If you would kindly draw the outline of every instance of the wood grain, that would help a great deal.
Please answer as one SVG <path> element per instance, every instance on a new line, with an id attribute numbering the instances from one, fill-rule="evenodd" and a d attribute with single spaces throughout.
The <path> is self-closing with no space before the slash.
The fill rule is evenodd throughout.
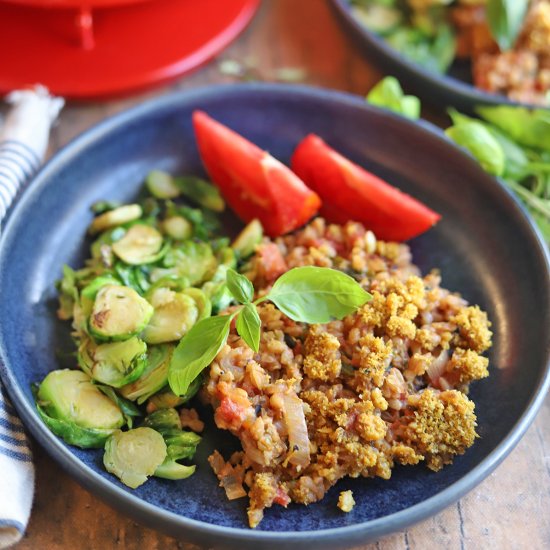
<path id="1" fill-rule="evenodd" d="M 402 533 L 395 534 L 376 543 L 364 546 L 364 550 L 485 549 L 550 549 L 550 400 L 548 398 L 536 420 L 518 446 L 493 474 L 457 504 Z M 221 58 L 252 62 L 263 79 L 273 79 L 281 67 L 297 67 L 305 70 L 307 84 L 330 87 L 363 95 L 382 76 L 361 54 L 339 26 L 325 0 L 264 0 L 254 21 L 235 43 L 222 54 Z M 140 525 L 111 508 L 79 486 L 35 444 L 37 475 L 37 492 L 30 524 L 25 538 L 18 546 L 18 550 L 99 549 L 124 548 L 129 550 L 158 549 L 167 550 L 196 548 Z M 194 73 L 168 86 L 128 98 L 102 103 L 69 103 L 53 133 L 50 149 L 52 153 L 82 131 L 105 117 L 152 97 L 177 89 L 189 88 L 216 82 L 232 82 L 232 78 L 220 74 L 217 63 L 213 61 Z M 441 120 L 441 114 L 427 112 L 433 120 Z"/>

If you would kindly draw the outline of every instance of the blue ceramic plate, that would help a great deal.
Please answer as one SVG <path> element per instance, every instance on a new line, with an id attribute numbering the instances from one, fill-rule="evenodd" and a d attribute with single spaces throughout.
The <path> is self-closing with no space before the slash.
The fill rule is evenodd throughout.
<path id="1" fill-rule="evenodd" d="M 350 0 L 330 0 L 338 14 L 343 25 L 350 31 L 360 47 L 364 49 L 366 53 L 374 58 L 385 72 L 396 76 L 413 91 L 432 103 L 445 107 L 450 106 L 470 112 L 478 105 L 518 105 L 518 103 L 510 100 L 504 95 L 492 94 L 477 88 L 472 83 L 469 65 L 455 63 L 446 75 L 428 70 L 400 53 L 391 46 L 382 38 L 363 25 L 353 14 L 350 7 Z"/>
<path id="2" fill-rule="evenodd" d="M 515 445 L 535 415 L 550 381 L 548 372 L 550 320 L 549 263 L 546 250 L 525 213 L 512 196 L 432 126 L 413 123 L 370 107 L 358 97 L 304 87 L 254 84 L 207 88 L 161 98 L 109 119 L 77 138 L 48 162 L 14 210 L 3 235 L 0 252 L 0 285 L 2 296 L 0 315 L 0 354 L 5 365 L 1 374 L 15 405 L 29 430 L 59 463 L 89 489 L 142 522 L 189 541 L 243 548 L 279 548 L 283 543 L 294 548 L 351 546 L 363 543 L 432 515 L 459 498 L 490 473 Z M 80 266 L 86 253 L 85 234 L 91 218 L 90 205 L 99 199 L 132 200 L 146 175 L 153 167 L 179 173 L 202 173 L 191 124 L 191 111 L 201 108 L 286 162 L 295 146 L 308 132 L 315 132 L 345 154 L 420 199 L 443 215 L 441 224 L 411 243 L 415 260 L 424 272 L 439 266 L 446 287 L 457 291 L 489 312 L 495 334 L 490 378 L 474 385 L 471 394 L 477 404 L 480 440 L 451 466 L 436 474 L 423 467 L 398 467 L 389 481 L 374 479 L 345 480 L 332 489 L 323 501 L 306 507 L 293 505 L 287 510 L 274 506 L 255 532 L 246 528 L 245 499 L 229 502 L 205 460 L 215 447 L 226 452 L 236 446 L 233 436 L 215 429 L 210 419 L 197 456 L 197 474 L 177 483 L 154 478 L 132 492 L 103 470 L 100 451 L 84 451 L 66 446 L 43 425 L 34 409 L 30 386 L 61 365 L 55 351 L 68 347 L 68 325 L 55 319 L 55 284 L 64 263 Z M 339 491 L 352 488 L 358 505 L 347 515 L 335 508 Z"/>

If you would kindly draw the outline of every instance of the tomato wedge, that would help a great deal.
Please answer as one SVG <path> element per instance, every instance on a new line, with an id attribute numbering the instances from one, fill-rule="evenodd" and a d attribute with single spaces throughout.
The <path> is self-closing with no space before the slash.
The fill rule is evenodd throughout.
<path id="1" fill-rule="evenodd" d="M 295 173 L 312 189 L 319 194 L 324 204 L 320 212 L 329 222 L 340 223 L 346 220 L 360 221 L 380 239 L 395 241 L 404 241 L 423 233 L 440 220 L 441 216 L 420 202 L 352 162 L 331 148 L 318 136 L 310 133 L 297 147 L 292 157 L 291 165 Z"/>
<path id="2" fill-rule="evenodd" d="M 321 202 L 317 194 L 306 186 L 290 169 L 266 152 L 201 111 L 194 111 L 193 122 L 200 155 L 207 172 L 213 181 L 220 189 L 227 202 L 243 221 L 248 222 L 255 218 L 260 220 L 266 233 L 273 237 L 287 233 L 305 224 L 319 210 Z"/>

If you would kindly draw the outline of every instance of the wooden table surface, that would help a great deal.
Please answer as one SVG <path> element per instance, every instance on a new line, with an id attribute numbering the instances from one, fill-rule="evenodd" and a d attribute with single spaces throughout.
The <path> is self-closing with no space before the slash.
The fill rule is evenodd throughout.
<path id="1" fill-rule="evenodd" d="M 364 547 L 370 550 L 410 549 L 423 550 L 430 547 L 437 549 L 550 549 L 550 399 L 547 399 L 536 420 L 518 446 L 493 474 L 459 502 L 433 517 L 411 528 Z M 382 75 L 356 49 L 336 20 L 325 0 L 265 0 L 250 26 L 219 58 L 250 62 L 259 68 L 261 78 L 271 80 L 293 68 L 304 69 L 305 82 L 364 95 Z M 82 488 L 35 444 L 37 475 L 36 497 L 28 531 L 17 550 L 134 548 L 141 550 L 157 549 L 194 548 L 189 545 L 142 526 L 108 506 Z M 177 89 L 185 89 L 216 82 L 232 82 L 232 78 L 221 74 L 215 61 L 175 83 L 138 96 L 101 103 L 68 104 L 51 139 L 52 152 L 93 124 L 107 116 L 152 97 Z"/>

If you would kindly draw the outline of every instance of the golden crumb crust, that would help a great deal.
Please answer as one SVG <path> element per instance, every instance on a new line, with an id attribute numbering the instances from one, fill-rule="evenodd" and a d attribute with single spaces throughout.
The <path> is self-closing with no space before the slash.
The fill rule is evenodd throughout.
<path id="1" fill-rule="evenodd" d="M 355 501 L 353 497 L 353 492 L 350 490 L 346 491 L 342 491 L 339 496 L 338 502 L 338 506 L 342 511 L 347 513 L 351 512 L 355 505 Z"/>

